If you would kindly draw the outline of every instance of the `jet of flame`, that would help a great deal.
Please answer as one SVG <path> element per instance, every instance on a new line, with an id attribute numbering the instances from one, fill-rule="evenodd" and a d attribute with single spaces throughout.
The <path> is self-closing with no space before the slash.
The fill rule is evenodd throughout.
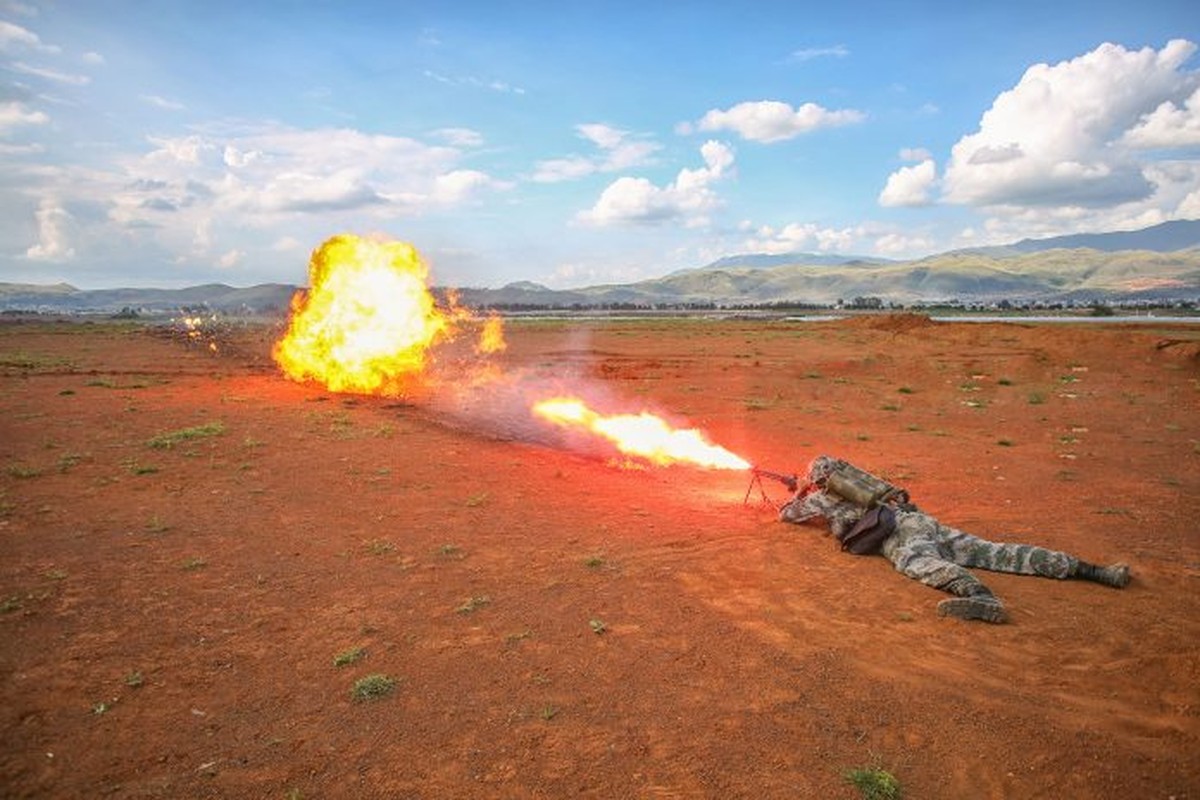
<path id="1" fill-rule="evenodd" d="M 426 351 L 439 339 L 451 336 L 456 313 L 440 311 L 426 284 L 428 269 L 412 246 L 402 242 L 369 240 L 350 235 L 339 235 L 328 240 L 312 254 L 309 273 L 310 289 L 293 297 L 289 329 L 273 349 L 273 357 L 288 376 L 298 381 L 315 380 L 334 392 L 397 395 L 426 367 Z"/>
<path id="2" fill-rule="evenodd" d="M 555 424 L 587 430 L 608 440 L 623 454 L 641 458 L 657 465 L 683 464 L 718 469 L 742 470 L 751 469 L 751 464 L 728 450 L 712 443 L 698 430 L 673 428 L 661 418 L 650 413 L 603 415 L 590 408 L 583 400 L 573 397 L 557 397 L 536 402 L 531 409 L 535 414 Z"/>
<path id="3" fill-rule="evenodd" d="M 455 337 L 457 323 L 477 321 L 450 296 L 445 309 L 439 307 L 427 285 L 428 269 L 412 246 L 402 242 L 371 240 L 346 234 L 332 237 L 313 252 L 309 268 L 310 288 L 294 296 L 288 328 L 271 353 L 286 375 L 297 381 L 318 381 L 331 391 L 396 396 L 423 385 L 462 399 L 487 393 L 489 400 L 505 378 L 493 368 L 474 364 L 471 369 L 456 369 L 452 382 L 425 374 L 431 348 Z M 602 415 L 575 397 L 561 397 L 522 400 L 520 412 L 528 421 L 539 419 L 607 441 L 623 454 L 657 465 L 684 464 L 715 469 L 746 470 L 752 465 L 735 454 L 708 441 L 699 430 L 674 428 L 662 419 L 649 413 Z M 490 355 L 506 349 L 500 316 L 494 315 L 482 321 L 476 356 Z"/>

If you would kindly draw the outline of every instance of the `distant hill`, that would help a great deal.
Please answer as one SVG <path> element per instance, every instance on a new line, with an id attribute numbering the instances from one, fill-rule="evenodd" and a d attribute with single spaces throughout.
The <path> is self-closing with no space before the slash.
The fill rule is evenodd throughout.
<path id="1" fill-rule="evenodd" d="M 1084 248 L 1106 252 L 1114 252 L 1128 250 L 1145 250 L 1159 252 L 1175 252 L 1189 249 L 1200 248 L 1200 220 L 1175 220 L 1140 230 L 1090 234 L 1075 234 L 1042 239 L 1025 239 L 1011 245 L 968 249 L 960 252 L 982 253 L 999 257 L 1019 255 L 1057 249 L 1075 249 Z"/>
<path id="2" fill-rule="evenodd" d="M 149 314 L 177 313 L 184 308 L 204 308 L 225 313 L 282 313 L 288 309 L 291 298 L 297 287 L 284 284 L 263 284 L 246 288 L 237 288 L 222 284 L 209 284 L 178 289 L 124 288 L 97 290 L 80 290 L 68 284 L 57 284 L 52 286 L 0 283 L 0 310 L 25 310 L 51 312 L 73 312 L 114 313 L 126 308 Z"/>
<path id="3" fill-rule="evenodd" d="M 1009 246 L 960 250 L 910 261 L 804 254 L 750 254 L 726 257 L 705 266 L 639 282 L 556 290 L 525 280 L 497 288 L 458 288 L 459 301 L 468 306 L 514 309 L 678 305 L 719 306 L 785 304 L 830 305 L 863 297 L 907 305 L 955 300 L 965 303 L 1011 302 L 1200 301 L 1200 221 L 1175 221 L 1138 231 L 1079 235 L 1018 242 Z M 0 310 L 115 313 L 127 308 L 143 313 L 176 314 L 182 307 L 203 308 L 230 314 L 285 313 L 296 287 L 283 284 L 265 284 L 241 289 L 218 283 L 173 290 L 128 288 L 84 291 L 63 283 L 50 286 L 0 283 Z"/>
<path id="4" fill-rule="evenodd" d="M 701 267 L 689 268 L 676 271 L 672 275 L 692 272 L 746 267 L 751 268 L 771 268 L 790 265 L 829 266 L 838 266 L 854 264 L 875 264 L 894 263 L 887 259 L 864 256 L 829 254 L 818 254 L 802 252 L 793 252 L 782 254 L 774 254 L 758 253 L 727 256 Z"/>

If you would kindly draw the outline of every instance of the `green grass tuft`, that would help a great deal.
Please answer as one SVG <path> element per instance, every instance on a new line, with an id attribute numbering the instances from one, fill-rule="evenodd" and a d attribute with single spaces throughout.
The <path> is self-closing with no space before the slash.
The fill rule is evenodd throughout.
<path id="1" fill-rule="evenodd" d="M 366 653 L 364 648 L 356 646 L 338 654 L 333 658 L 333 663 L 335 667 L 340 667 L 350 665 L 356 663 L 364 657 Z"/>
<path id="2" fill-rule="evenodd" d="M 899 781 L 887 771 L 877 767 L 850 769 L 845 775 L 847 781 L 855 786 L 864 800 L 898 800 L 903 795 Z"/>
<path id="3" fill-rule="evenodd" d="M 395 680 L 385 674 L 371 674 L 357 680 L 351 691 L 351 696 L 354 701 L 359 702 L 369 701 L 381 698 L 391 693 L 395 687 Z"/>
<path id="4" fill-rule="evenodd" d="M 456 612 L 462 614 L 468 614 L 488 605 L 491 601 L 488 596 L 476 596 L 470 598 L 457 608 Z"/>
<path id="5" fill-rule="evenodd" d="M 151 439 L 147 443 L 149 447 L 157 449 L 169 449 L 182 442 L 219 435 L 223 433 L 225 429 L 224 425 L 219 421 L 215 421 L 206 424 L 178 430 L 162 434 Z"/>

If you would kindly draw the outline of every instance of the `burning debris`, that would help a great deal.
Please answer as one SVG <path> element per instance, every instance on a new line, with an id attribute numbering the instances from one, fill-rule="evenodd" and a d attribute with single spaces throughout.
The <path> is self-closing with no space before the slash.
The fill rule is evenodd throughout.
<path id="1" fill-rule="evenodd" d="M 699 430 L 675 427 L 647 411 L 605 414 L 594 409 L 579 395 L 584 387 L 563 386 L 563 376 L 552 379 L 504 369 L 485 359 L 506 349 L 502 319 L 496 315 L 480 320 L 451 300 L 440 307 L 427 285 L 428 269 L 412 245 L 340 235 L 325 242 L 312 254 L 309 289 L 296 294 L 287 331 L 273 349 L 273 357 L 288 377 L 301 382 L 314 381 L 333 391 L 386 396 L 408 396 L 424 391 L 432 407 L 460 423 L 468 423 L 480 430 L 533 441 L 553 442 L 586 452 L 615 451 L 623 461 L 661 466 L 681 464 L 710 469 L 750 470 L 750 462 L 708 440 Z M 479 329 L 478 340 L 473 349 L 474 361 L 438 362 L 443 350 L 467 328 Z"/>

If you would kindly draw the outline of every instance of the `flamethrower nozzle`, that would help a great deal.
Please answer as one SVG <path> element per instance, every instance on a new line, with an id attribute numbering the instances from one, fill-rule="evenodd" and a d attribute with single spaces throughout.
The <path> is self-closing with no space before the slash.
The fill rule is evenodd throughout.
<path id="1" fill-rule="evenodd" d="M 767 470 L 755 466 L 751 468 L 752 476 L 758 479 L 767 478 L 778 481 L 786 487 L 790 492 L 795 493 L 799 487 L 799 480 L 798 476 L 794 474 L 790 475 L 783 474 Z"/>

